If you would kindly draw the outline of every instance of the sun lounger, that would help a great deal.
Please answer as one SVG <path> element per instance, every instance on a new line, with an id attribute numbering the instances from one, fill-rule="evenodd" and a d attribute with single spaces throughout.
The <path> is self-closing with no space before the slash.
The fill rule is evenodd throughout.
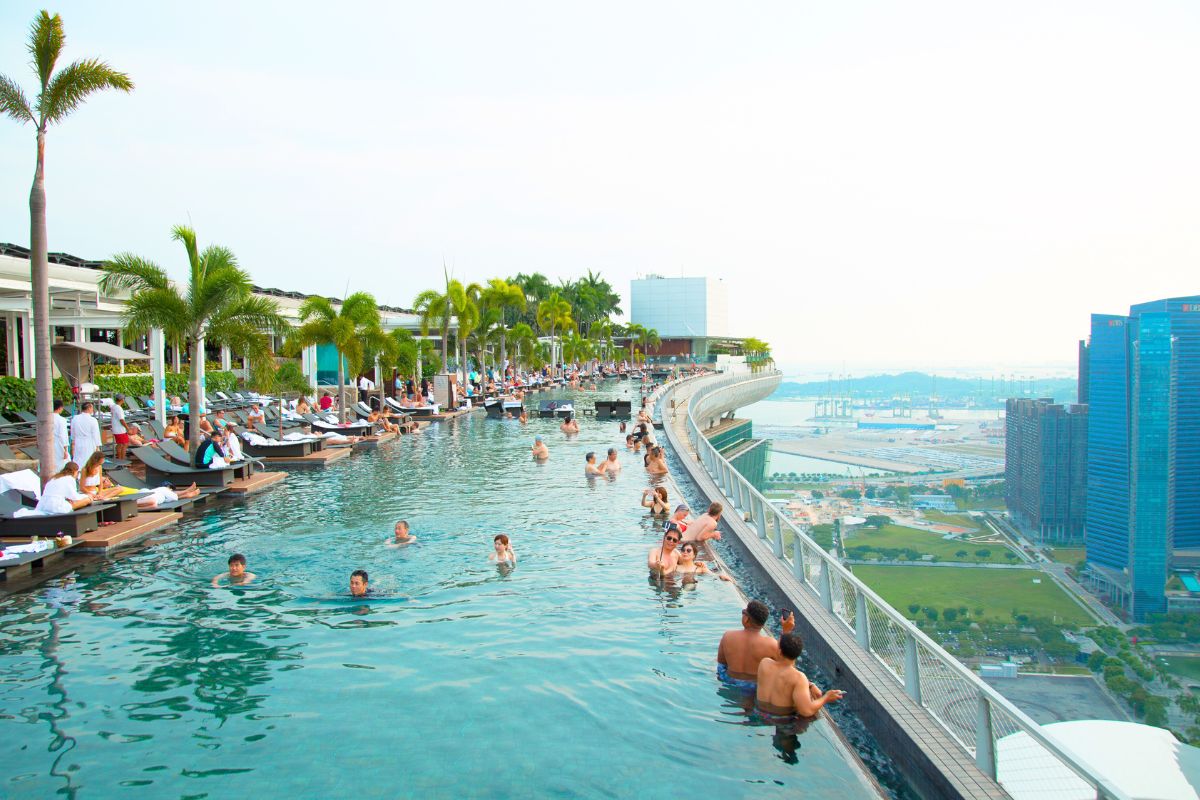
<path id="1" fill-rule="evenodd" d="M 197 497 L 175 501 L 171 503 L 158 505 L 155 510 L 186 510 L 193 504 L 198 505 L 206 503 L 228 490 L 223 487 L 197 485 L 200 493 Z M 149 491 L 168 482 L 177 487 L 185 485 L 182 481 L 161 481 L 154 485 L 125 469 L 115 469 L 107 473 L 110 478 L 119 485 L 146 491 Z"/>
<path id="2" fill-rule="evenodd" d="M 233 469 L 228 467 L 217 469 L 198 469 L 181 465 L 169 458 L 157 448 L 146 446 L 133 448 L 133 454 L 145 464 L 148 480 L 167 480 L 177 484 L 189 484 L 193 482 L 200 486 L 227 486 L 235 480 Z"/>
<path id="3" fill-rule="evenodd" d="M 78 536 L 98 528 L 100 514 L 109 507 L 105 505 L 92 505 L 68 514 L 49 515 L 43 514 L 26 514 L 16 517 L 16 512 L 27 507 L 11 493 L 0 494 L 0 536 L 41 536 L 52 537 L 61 532 L 67 535 Z"/>
<path id="4" fill-rule="evenodd" d="M 190 453 L 175 442 L 170 440 L 166 440 L 159 443 L 158 447 L 169 459 L 181 465 L 191 467 L 192 463 Z M 252 471 L 252 465 L 246 461 L 238 461 L 228 465 L 234 472 L 237 479 L 248 478 Z"/>

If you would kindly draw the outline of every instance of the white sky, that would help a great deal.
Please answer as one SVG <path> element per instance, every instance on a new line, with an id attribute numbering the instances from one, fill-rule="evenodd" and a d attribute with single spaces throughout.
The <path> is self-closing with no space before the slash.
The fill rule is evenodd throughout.
<path id="1" fill-rule="evenodd" d="M 721 276 L 729 287 L 732 332 L 767 339 L 785 365 L 945 367 L 1072 364 L 1091 311 L 1120 313 L 1132 302 L 1200 291 L 1194 267 L 1200 247 L 1200 106 L 1194 99 L 1200 64 L 1200 3 L 1158 3 L 513 3 L 363 4 L 344 10 L 307 2 L 58 2 L 69 36 L 66 57 L 101 56 L 136 80 L 135 93 L 99 95 L 49 135 L 50 249 L 96 259 L 129 249 L 182 273 L 181 247 L 168 239 L 171 225 L 191 221 L 203 242 L 229 245 L 258 284 L 331 295 L 369 289 L 383 302 L 403 306 L 439 280 L 443 258 L 466 281 L 539 270 L 556 279 L 598 269 L 627 299 L 630 278 L 649 273 Z M 28 245 L 27 195 L 35 156 L 32 128 L 0 120 L 0 240 Z M 0 8 L 0 72 L 34 86 L 23 45 L 38 3 L 8 0 Z"/>

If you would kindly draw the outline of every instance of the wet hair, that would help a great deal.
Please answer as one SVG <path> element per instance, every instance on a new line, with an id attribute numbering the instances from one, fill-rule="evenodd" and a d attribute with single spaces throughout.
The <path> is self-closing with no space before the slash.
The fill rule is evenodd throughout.
<path id="1" fill-rule="evenodd" d="M 508 536 L 505 534 L 497 534 L 494 538 L 494 542 L 497 541 L 501 542 L 505 546 L 509 545 L 510 541 Z"/>
<path id="2" fill-rule="evenodd" d="M 801 655 L 803 648 L 803 643 L 800 635 L 795 633 L 786 633 L 781 635 L 779 642 L 780 651 L 784 658 L 794 660 Z"/>
<path id="3" fill-rule="evenodd" d="M 722 504 L 717 502 L 712 502 L 708 508 L 706 513 L 714 517 L 715 517 L 721 514 L 723 510 Z"/>
<path id="4" fill-rule="evenodd" d="M 228 565 L 231 566 L 235 564 L 241 564 L 243 567 L 246 566 L 246 560 L 245 556 L 239 553 L 235 553 L 228 558 Z"/>
<path id="5" fill-rule="evenodd" d="M 610 447 L 609 449 L 608 447 L 607 454 L 610 456 L 615 455 L 617 452 L 615 448 Z"/>
<path id="6" fill-rule="evenodd" d="M 364 570 L 358 569 L 353 571 L 351 575 L 351 580 L 355 577 L 361 578 L 364 584 L 369 582 L 368 573 Z"/>
<path id="7" fill-rule="evenodd" d="M 685 551 L 690 549 L 692 553 L 697 553 L 697 548 L 694 542 L 689 541 L 685 541 L 680 544 L 680 552 Z"/>
<path id="8" fill-rule="evenodd" d="M 666 488 L 662 486 L 654 487 L 654 491 L 657 497 L 664 503 L 668 502 L 668 494 Z"/>
<path id="9" fill-rule="evenodd" d="M 625 440 L 627 444 L 632 444 L 633 442 L 633 438 L 632 434 L 627 434 Z"/>
<path id="10" fill-rule="evenodd" d="M 755 600 L 749 602 L 743 612 L 753 622 L 760 627 L 766 624 L 769 617 L 769 610 L 767 606 L 760 601 Z"/>
<path id="11" fill-rule="evenodd" d="M 403 526 L 406 531 L 409 530 L 409 523 L 405 520 L 400 520 L 396 522 L 396 527 Z"/>
<path id="12" fill-rule="evenodd" d="M 102 466 L 106 456 L 100 450 L 96 450 L 87 460 L 83 468 L 84 475 L 88 475 L 98 466 Z"/>
<path id="13" fill-rule="evenodd" d="M 585 456 L 585 461 L 590 463 L 595 457 L 595 451 L 589 451 Z"/>

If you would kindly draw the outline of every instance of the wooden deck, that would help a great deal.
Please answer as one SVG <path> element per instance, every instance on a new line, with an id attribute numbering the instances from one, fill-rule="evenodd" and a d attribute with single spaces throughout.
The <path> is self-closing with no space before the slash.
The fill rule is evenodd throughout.
<path id="1" fill-rule="evenodd" d="M 118 548 L 131 545 L 147 537 L 152 533 L 170 525 L 181 519 L 183 515 L 177 512 L 142 512 L 133 518 L 102 527 L 74 539 L 79 544 L 75 552 L 105 553 Z"/>
<path id="2" fill-rule="evenodd" d="M 379 445 L 396 439 L 398 435 L 394 433 L 386 432 L 375 436 L 367 437 L 358 442 L 353 445 L 353 450 L 370 450 L 377 449 Z"/>
<path id="3" fill-rule="evenodd" d="M 285 480 L 287 476 L 287 472 L 258 472 L 247 478 L 237 480 L 227 486 L 227 495 L 237 497 L 242 497 L 260 492 Z"/>
<path id="4" fill-rule="evenodd" d="M 349 456 L 351 452 L 351 448 L 328 448 L 320 451 L 313 452 L 306 456 L 260 458 L 265 465 L 276 467 L 323 467 Z M 280 474 L 278 473 L 264 473 L 268 474 Z"/>

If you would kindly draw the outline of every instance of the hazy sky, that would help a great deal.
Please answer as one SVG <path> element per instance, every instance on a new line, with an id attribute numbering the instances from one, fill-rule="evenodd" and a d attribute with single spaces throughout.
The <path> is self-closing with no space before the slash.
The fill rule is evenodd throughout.
<path id="1" fill-rule="evenodd" d="M 191 221 L 203 242 L 229 245 L 258 284 L 335 295 L 361 289 L 399 306 L 439 280 L 443 258 L 466 281 L 539 270 L 557 279 L 599 269 L 627 298 L 630 278 L 649 273 L 720 276 L 729 285 L 732 332 L 767 339 L 787 365 L 1005 366 L 1071 363 L 1091 311 L 1122 312 L 1133 302 L 1200 291 L 1195 265 L 1200 244 L 1200 106 L 1194 99 L 1200 60 L 1200 4 L 1192 3 L 604 3 L 361 3 L 346 11 L 329 3 L 61 2 L 69 58 L 99 55 L 133 77 L 135 93 L 98 95 L 50 135 L 48 149 L 50 249 L 95 259 L 130 249 L 182 274 L 182 250 L 168 238 L 171 225 Z M 35 158 L 33 131 L 0 119 L 0 240 L 28 245 L 28 190 Z M 24 42 L 38 3 L 7 0 L 0 7 L 0 71 L 33 89 Z"/>

